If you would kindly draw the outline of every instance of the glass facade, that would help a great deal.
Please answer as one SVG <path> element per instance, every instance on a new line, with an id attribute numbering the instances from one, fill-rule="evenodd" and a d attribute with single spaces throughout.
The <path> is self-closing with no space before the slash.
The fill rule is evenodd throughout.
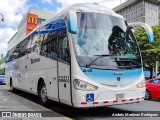
<path id="1" fill-rule="evenodd" d="M 157 25 L 160 24 L 160 5 L 157 4 L 149 1 L 143 0 L 138 0 L 140 1 L 136 1 L 136 2 L 122 8 L 122 9 L 115 11 L 119 14 L 120 14 L 125 17 L 125 19 L 129 22 L 143 22 L 149 24 L 151 26 Z"/>
<path id="2" fill-rule="evenodd" d="M 5 63 L 6 57 L 4 57 L 0 59 L 0 75 L 4 75 L 5 73 Z"/>
<path id="3" fill-rule="evenodd" d="M 46 19 L 44 19 L 38 18 L 38 25 L 42 24 Z"/>

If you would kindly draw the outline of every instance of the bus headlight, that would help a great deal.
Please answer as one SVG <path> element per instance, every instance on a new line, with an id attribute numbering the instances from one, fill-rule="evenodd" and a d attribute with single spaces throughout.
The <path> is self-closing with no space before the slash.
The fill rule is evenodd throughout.
<path id="1" fill-rule="evenodd" d="M 76 79 L 75 79 L 73 83 L 75 88 L 76 89 L 90 91 L 94 91 L 98 89 L 98 87 L 90 84 L 86 82 Z"/>
<path id="2" fill-rule="evenodd" d="M 146 82 L 145 79 L 136 85 L 138 89 L 139 88 L 142 88 L 146 86 Z"/>

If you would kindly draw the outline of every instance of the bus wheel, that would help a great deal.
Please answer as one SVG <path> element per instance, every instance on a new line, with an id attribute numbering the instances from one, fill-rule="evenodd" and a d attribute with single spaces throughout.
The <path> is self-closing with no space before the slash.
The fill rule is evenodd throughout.
<path id="1" fill-rule="evenodd" d="M 48 100 L 49 102 L 47 95 L 47 90 L 46 86 L 44 82 L 42 82 L 39 87 L 38 94 L 40 102 L 43 106 L 48 106 Z"/>
<path id="2" fill-rule="evenodd" d="M 10 90 L 11 92 L 15 92 L 15 90 L 13 86 L 13 82 L 14 81 L 10 80 Z"/>
<path id="3" fill-rule="evenodd" d="M 150 100 L 152 98 L 150 93 L 147 89 L 145 95 L 145 100 Z"/>

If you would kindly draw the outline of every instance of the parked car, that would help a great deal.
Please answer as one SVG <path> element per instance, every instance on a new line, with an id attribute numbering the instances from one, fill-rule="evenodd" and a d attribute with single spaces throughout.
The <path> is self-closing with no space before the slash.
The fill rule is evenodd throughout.
<path id="1" fill-rule="evenodd" d="M 5 84 L 5 75 L 0 75 L 0 84 Z"/>
<path id="2" fill-rule="evenodd" d="M 154 98 L 160 98 L 160 77 L 156 78 L 154 78 L 146 81 L 146 88 L 145 99 L 148 100 Z"/>

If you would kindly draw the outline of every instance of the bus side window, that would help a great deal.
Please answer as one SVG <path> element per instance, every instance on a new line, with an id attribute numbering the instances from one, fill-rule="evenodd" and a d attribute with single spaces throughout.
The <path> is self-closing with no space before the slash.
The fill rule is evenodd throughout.
<path id="1" fill-rule="evenodd" d="M 26 39 L 25 39 L 22 41 L 17 45 L 10 50 L 10 55 L 9 53 L 8 59 L 16 59 L 22 57 L 26 54 L 26 48 L 28 41 L 27 37 Z"/>
<path id="2" fill-rule="evenodd" d="M 27 39 L 28 43 L 27 41 L 26 47 L 25 54 L 27 54 L 31 53 L 31 46 L 33 38 L 33 35 L 30 35 Z"/>
<path id="3" fill-rule="evenodd" d="M 42 44 L 42 49 L 41 47 L 42 52 L 41 52 L 43 56 L 53 59 L 57 59 L 57 46 L 56 48 L 57 44 L 57 37 L 55 36 L 58 36 L 54 33 L 50 33 L 45 39 Z"/>
<path id="4" fill-rule="evenodd" d="M 35 52 L 37 46 L 37 42 L 36 42 L 39 36 L 37 35 L 33 35 L 33 37 L 31 41 L 32 41 L 31 44 L 31 52 Z"/>
<path id="5" fill-rule="evenodd" d="M 59 44 L 59 59 L 64 60 L 62 61 L 70 62 L 70 56 L 69 49 L 68 40 L 65 32 L 67 31 L 63 32 L 60 36 L 59 34 L 59 40 L 58 38 Z"/>
<path id="6" fill-rule="evenodd" d="M 17 57 L 15 50 L 16 50 L 17 45 L 10 50 L 9 59 L 16 59 Z"/>
<path id="7" fill-rule="evenodd" d="M 19 57 L 23 57 L 25 55 L 27 43 L 28 43 L 28 39 L 27 38 L 25 39 L 21 42 L 19 43 L 17 47 L 19 52 L 18 58 Z"/>

